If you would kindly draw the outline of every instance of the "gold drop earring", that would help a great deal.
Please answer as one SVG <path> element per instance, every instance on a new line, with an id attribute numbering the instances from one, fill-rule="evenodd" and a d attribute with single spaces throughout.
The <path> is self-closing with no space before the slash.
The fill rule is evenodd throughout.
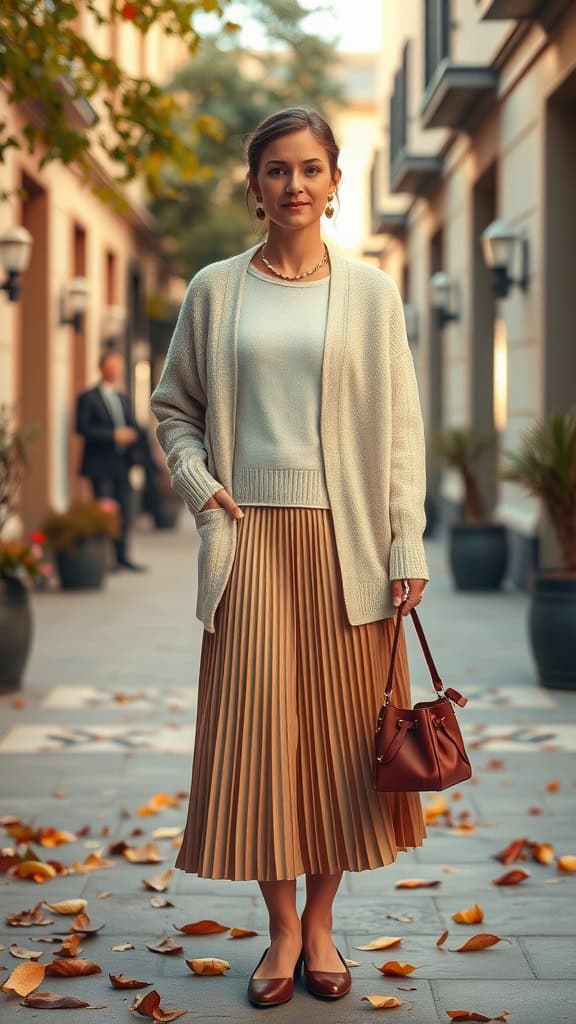
<path id="1" fill-rule="evenodd" d="M 266 215 L 263 206 L 258 205 L 256 209 L 256 215 L 259 220 L 264 220 Z M 257 203 L 261 204 L 263 200 L 262 194 L 256 196 Z"/>
<path id="2" fill-rule="evenodd" d="M 334 198 L 334 194 L 328 197 L 328 204 L 326 207 L 324 212 L 326 217 L 330 219 L 334 216 L 334 209 L 332 205 L 331 205 Z"/>

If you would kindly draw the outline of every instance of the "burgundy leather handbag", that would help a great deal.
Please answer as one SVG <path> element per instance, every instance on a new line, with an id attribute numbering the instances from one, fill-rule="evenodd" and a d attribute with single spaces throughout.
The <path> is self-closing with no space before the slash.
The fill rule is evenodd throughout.
<path id="1" fill-rule="evenodd" d="M 443 685 L 433 660 L 417 612 L 413 609 L 411 614 L 437 694 L 436 699 L 416 703 L 413 708 L 400 708 L 391 703 L 394 668 L 402 618 L 401 611 L 397 612 L 395 631 L 383 704 L 378 715 L 375 739 L 375 754 L 373 768 L 373 788 L 378 791 L 389 792 L 426 791 L 442 790 L 468 779 L 472 776 L 472 770 L 451 701 L 463 708 L 468 700 L 452 688 L 443 689 Z"/>

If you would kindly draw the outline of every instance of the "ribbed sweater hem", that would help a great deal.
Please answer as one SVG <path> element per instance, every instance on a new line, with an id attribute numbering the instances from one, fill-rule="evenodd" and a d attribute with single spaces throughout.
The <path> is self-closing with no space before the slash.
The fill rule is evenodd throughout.
<path id="1" fill-rule="evenodd" d="M 235 502 L 240 505 L 278 505 L 331 508 L 323 471 L 319 469 L 270 466 L 265 465 L 247 466 L 240 465 L 234 467 L 233 478 L 233 493 Z"/>

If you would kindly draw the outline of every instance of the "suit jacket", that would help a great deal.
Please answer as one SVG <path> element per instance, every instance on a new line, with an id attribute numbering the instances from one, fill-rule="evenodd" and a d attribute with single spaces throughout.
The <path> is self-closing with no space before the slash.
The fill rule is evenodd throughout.
<path id="1" fill-rule="evenodd" d="M 133 462 L 132 453 L 133 444 L 121 450 L 116 449 L 114 438 L 115 423 L 98 385 L 80 393 L 77 399 L 76 412 L 76 432 L 84 438 L 84 447 L 79 474 L 89 477 L 101 477 L 122 475 L 126 473 Z M 139 430 L 131 410 L 128 395 L 119 393 L 127 426 Z"/>

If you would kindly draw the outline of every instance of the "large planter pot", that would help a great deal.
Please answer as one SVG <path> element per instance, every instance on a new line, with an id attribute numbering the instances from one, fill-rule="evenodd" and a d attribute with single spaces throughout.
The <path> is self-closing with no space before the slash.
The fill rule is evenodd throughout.
<path id="1" fill-rule="evenodd" d="M 529 636 L 540 682 L 544 687 L 576 690 L 576 577 L 563 575 L 559 573 L 540 571 L 532 577 L 529 617 Z"/>
<path id="2" fill-rule="evenodd" d="M 0 692 L 8 692 L 19 688 L 30 651 L 33 635 L 33 622 L 28 589 L 16 581 L 0 580 Z"/>
<path id="3" fill-rule="evenodd" d="M 155 498 L 153 509 L 153 519 L 156 529 L 172 529 L 176 527 L 179 519 L 182 503 L 176 495 L 170 494 L 157 494 Z"/>
<path id="4" fill-rule="evenodd" d="M 426 495 L 424 504 L 425 508 L 426 525 L 423 537 L 429 538 L 435 536 L 438 520 L 438 502 L 436 498 Z"/>
<path id="5" fill-rule="evenodd" d="M 461 590 L 496 590 L 500 588 L 506 571 L 508 553 L 506 528 L 500 524 L 488 524 L 480 526 L 472 526 L 461 524 L 452 524 L 449 530 L 449 561 L 456 589 Z"/>
<path id="6" fill-rule="evenodd" d="M 80 540 L 73 551 L 56 551 L 56 561 L 62 589 L 98 589 L 102 587 L 106 572 L 107 552 L 107 537 L 88 537 Z"/>

